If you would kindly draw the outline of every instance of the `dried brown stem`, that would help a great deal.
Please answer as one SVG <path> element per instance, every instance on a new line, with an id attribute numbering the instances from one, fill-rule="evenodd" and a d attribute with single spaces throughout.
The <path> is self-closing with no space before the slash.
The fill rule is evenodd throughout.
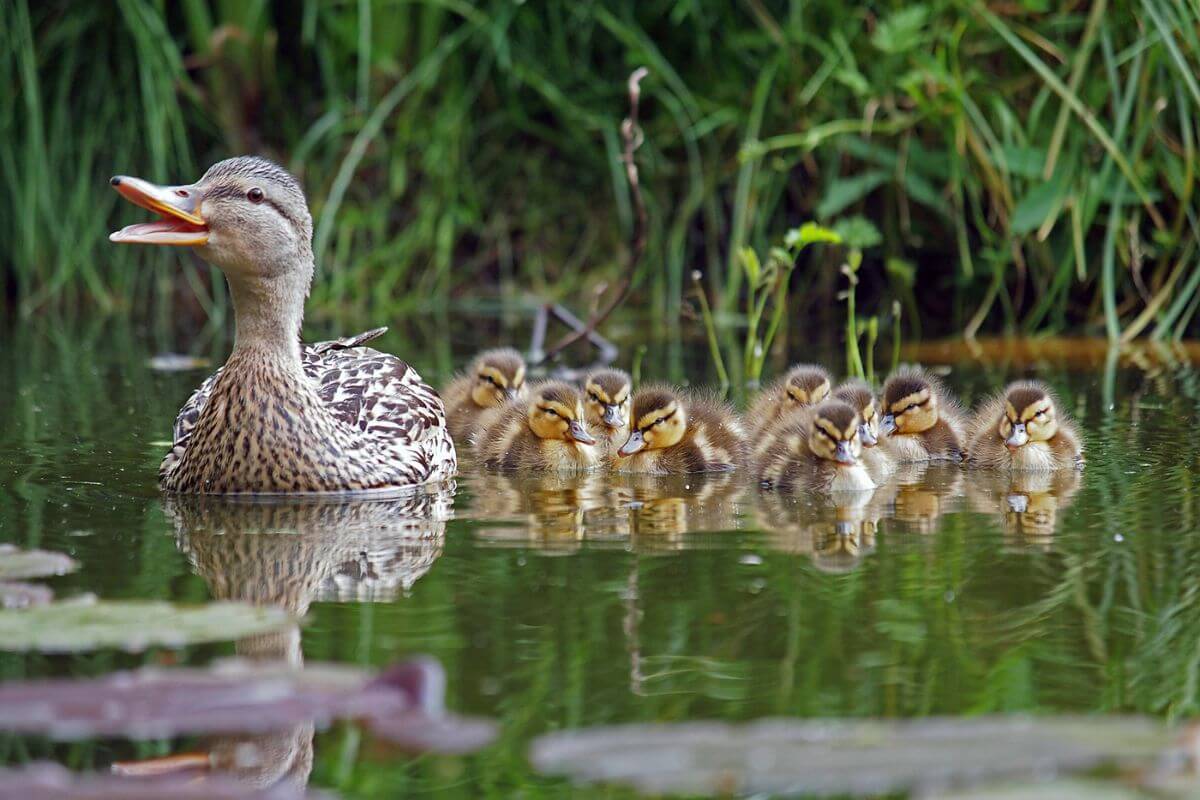
<path id="1" fill-rule="evenodd" d="M 634 71 L 628 78 L 628 90 L 630 106 L 629 116 L 622 121 L 621 132 L 624 144 L 622 157 L 634 208 L 634 221 L 626 269 L 607 303 L 602 306 L 591 316 L 586 325 L 565 336 L 548 349 L 538 363 L 544 363 L 572 345 L 593 333 L 628 297 L 633 287 L 637 269 L 646 248 L 647 230 L 647 214 L 640 188 L 638 170 L 634 156 L 643 141 L 642 131 L 638 126 L 638 117 L 640 94 L 640 82 L 649 72 L 644 66 Z"/>

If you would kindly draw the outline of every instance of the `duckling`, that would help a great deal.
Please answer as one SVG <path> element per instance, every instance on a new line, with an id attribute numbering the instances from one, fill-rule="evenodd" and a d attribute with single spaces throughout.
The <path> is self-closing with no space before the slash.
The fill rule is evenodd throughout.
<path id="1" fill-rule="evenodd" d="M 468 369 L 454 378 L 442 392 L 445 402 L 449 432 L 453 439 L 460 444 L 469 443 L 472 435 L 478 428 L 481 417 L 485 411 L 515 400 L 524 400 L 528 395 L 525 383 L 526 365 L 520 353 L 510 348 L 499 348 L 482 352 L 472 362 Z"/>
<path id="2" fill-rule="evenodd" d="M 632 380 L 628 373 L 616 369 L 600 369 L 592 372 L 584 378 L 584 407 L 588 426 L 597 438 L 599 451 L 607 458 L 612 458 L 616 449 L 628 438 L 631 400 Z"/>
<path id="3" fill-rule="evenodd" d="M 832 492 L 874 490 L 876 484 L 861 461 L 862 446 L 860 436 L 861 416 L 854 408 L 842 401 L 832 399 L 788 419 L 771 432 L 772 444 L 758 464 L 758 478 L 763 487 L 783 490 L 806 489 L 819 492 Z"/>
<path id="4" fill-rule="evenodd" d="M 743 431 L 732 410 L 724 403 L 661 386 L 653 386 L 639 390 L 633 398 L 631 415 L 632 431 L 617 453 L 614 469 L 620 472 L 662 474 L 677 474 L 729 471 L 743 464 L 746 454 L 746 442 Z"/>
<path id="5" fill-rule="evenodd" d="M 1084 461 L 1081 439 L 1075 425 L 1065 413 L 1059 410 L 1059 403 L 1048 386 L 1040 381 L 1018 381 L 1008 385 L 1005 390 L 982 405 L 971 421 L 968 450 L 971 466 L 1022 471 L 1049 471 L 1082 468 Z"/>
<path id="6" fill-rule="evenodd" d="M 876 396 L 867 383 L 861 380 L 853 379 L 839 385 L 833 393 L 832 397 L 849 405 L 858 412 L 862 420 L 859 431 L 859 436 L 862 447 L 862 461 L 875 482 L 878 484 L 895 470 L 895 464 L 883 447 L 880 446 L 880 417 Z"/>
<path id="7" fill-rule="evenodd" d="M 963 413 L 959 404 L 937 378 L 920 368 L 906 367 L 898 370 L 889 377 L 883 388 L 883 416 L 880 429 L 886 436 L 882 446 L 894 462 L 907 463 L 934 460 L 962 460 L 963 424 Z"/>
<path id="8" fill-rule="evenodd" d="M 581 395 L 576 388 L 566 383 L 551 381 L 536 385 L 526 400 L 497 407 L 483 416 L 474 438 L 475 456 L 489 468 L 507 471 L 519 470 L 580 472 L 590 470 L 598 464 L 600 458 L 595 439 L 587 430 Z"/>
<path id="9" fill-rule="evenodd" d="M 832 385 L 832 378 L 829 372 L 821 366 L 813 364 L 796 364 L 783 377 L 765 387 L 751 405 L 745 416 L 751 440 L 758 440 L 763 431 L 767 430 L 792 411 L 818 404 L 829 395 Z"/>

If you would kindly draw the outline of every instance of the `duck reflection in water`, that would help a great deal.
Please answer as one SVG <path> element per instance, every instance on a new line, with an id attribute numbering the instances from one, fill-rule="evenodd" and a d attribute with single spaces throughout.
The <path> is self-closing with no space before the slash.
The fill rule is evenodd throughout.
<path id="1" fill-rule="evenodd" d="M 843 491 L 824 494 L 796 494 L 780 492 L 759 492 L 756 514 L 759 527 L 769 535 L 768 546 L 777 552 L 808 556 L 817 569 L 831 573 L 845 573 L 855 570 L 875 548 L 875 540 L 881 508 L 873 491 Z"/>
<path id="2" fill-rule="evenodd" d="M 565 475 L 547 474 L 507 475 L 490 473 L 463 479 L 473 498 L 468 516 L 491 522 L 476 532 L 489 546 L 533 546 L 538 552 L 563 554 L 577 551 L 585 541 L 592 547 L 633 545 L 636 550 L 677 550 L 698 541 L 692 534 L 726 532 L 740 527 L 739 499 L 744 487 L 734 474 L 723 473 L 665 476 L 642 474 L 607 474 Z"/>
<path id="3" fill-rule="evenodd" d="M 306 615 L 313 601 L 387 600 L 408 589 L 429 570 L 441 554 L 450 511 L 452 486 L 420 489 L 402 498 L 385 500 L 279 499 L 249 501 L 198 495 L 165 497 L 163 509 L 174 527 L 177 545 L 188 557 L 195 571 L 206 581 L 213 599 L 283 607 L 299 619 Z M 308 722 L 269 734 L 211 737 L 203 742 L 200 751 L 114 765 L 114 771 L 133 776 L 185 771 L 223 771 L 256 788 L 284 787 L 305 788 L 312 770 L 314 726 Z M 298 624 L 280 632 L 242 638 L 234 643 L 238 658 L 301 667 L 304 661 Z"/>
<path id="4" fill-rule="evenodd" d="M 963 477 L 961 469 L 956 465 L 934 462 L 900 463 L 894 474 L 876 493 L 875 500 L 879 503 L 883 517 L 899 523 L 899 528 L 926 535 L 936 532 L 942 516 L 954 510 L 963 493 Z"/>
<path id="5" fill-rule="evenodd" d="M 967 495 L 972 510 L 994 515 L 1001 520 L 1006 548 L 1016 550 L 1037 550 L 1048 551 L 1052 548 L 1060 514 L 1070 506 L 1080 486 L 1080 472 L 1076 470 L 1060 470 L 1053 472 L 976 473 L 967 484 Z"/>

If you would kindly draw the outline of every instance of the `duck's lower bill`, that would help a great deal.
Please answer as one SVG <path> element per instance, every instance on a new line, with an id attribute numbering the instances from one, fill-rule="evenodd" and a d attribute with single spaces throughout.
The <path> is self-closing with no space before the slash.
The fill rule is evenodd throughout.
<path id="1" fill-rule="evenodd" d="M 125 176 L 116 176 L 111 179 L 111 185 L 127 200 L 158 215 L 159 220 L 129 225 L 109 235 L 112 242 L 181 246 L 197 246 L 206 244 L 209 236 L 209 230 L 202 216 L 198 214 L 196 191 L 190 187 L 162 187 L 137 178 Z"/>

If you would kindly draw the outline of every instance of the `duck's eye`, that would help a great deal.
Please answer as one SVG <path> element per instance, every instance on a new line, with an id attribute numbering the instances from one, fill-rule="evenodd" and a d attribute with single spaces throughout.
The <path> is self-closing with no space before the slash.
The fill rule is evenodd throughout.
<path id="1" fill-rule="evenodd" d="M 1035 419 L 1044 420 L 1047 416 L 1045 411 L 1038 411 L 1035 415 Z"/>
<path id="2" fill-rule="evenodd" d="M 257 187 L 253 187 L 247 191 L 247 199 L 251 202 L 256 204 L 262 202 L 265 196 L 263 191 Z"/>
<path id="3" fill-rule="evenodd" d="M 599 396 L 595 393 L 589 392 L 589 398 L 593 401 L 597 403 L 601 403 L 603 402 Z"/>

